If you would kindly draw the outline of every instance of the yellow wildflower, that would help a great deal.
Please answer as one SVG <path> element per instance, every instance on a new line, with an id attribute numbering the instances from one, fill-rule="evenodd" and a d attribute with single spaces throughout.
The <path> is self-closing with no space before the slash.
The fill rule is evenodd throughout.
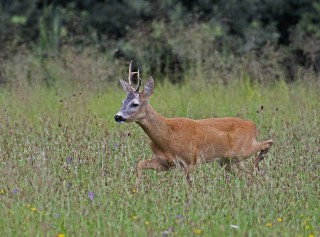
<path id="1" fill-rule="evenodd" d="M 272 227 L 272 223 L 266 223 L 266 227 Z"/>
<path id="2" fill-rule="evenodd" d="M 58 237 L 65 237 L 65 234 L 58 234 Z"/>
<path id="3" fill-rule="evenodd" d="M 35 212 L 36 210 L 37 212 L 37 208 L 33 207 L 31 207 L 31 210 Z"/>
<path id="4" fill-rule="evenodd" d="M 145 225 L 149 225 L 151 223 L 149 221 L 145 221 Z"/>
<path id="5" fill-rule="evenodd" d="M 309 234 L 309 237 L 314 237 L 314 234 Z"/>
<path id="6" fill-rule="evenodd" d="M 0 189 L 0 194 L 4 194 L 5 192 L 5 190 L 4 189 Z"/>
<path id="7" fill-rule="evenodd" d="M 282 222 L 282 218 L 280 217 L 278 217 L 277 220 L 277 222 Z"/>
<path id="8" fill-rule="evenodd" d="M 25 207 L 30 208 L 31 208 L 31 205 L 29 204 Z"/>
<path id="9" fill-rule="evenodd" d="M 202 230 L 200 229 L 195 229 L 192 231 L 196 234 L 201 234 L 202 232 Z"/>
<path id="10" fill-rule="evenodd" d="M 132 190 L 132 193 L 136 193 L 136 189 L 134 187 Z"/>
<path id="11" fill-rule="evenodd" d="M 131 218 L 132 220 L 136 220 L 137 218 L 137 216 L 132 216 Z"/>

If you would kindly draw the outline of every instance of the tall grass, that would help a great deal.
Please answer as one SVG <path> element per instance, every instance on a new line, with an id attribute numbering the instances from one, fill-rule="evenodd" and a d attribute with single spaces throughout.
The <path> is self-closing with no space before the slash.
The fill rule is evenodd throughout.
<path id="1" fill-rule="evenodd" d="M 0 98 L 0 171 L 0 207 L 2 211 L 0 227 L 3 236 L 56 236 L 61 233 L 67 236 L 278 236 L 316 236 L 320 235 L 319 180 L 320 141 L 319 116 L 319 83 L 315 80 L 312 86 L 305 82 L 286 84 L 282 80 L 268 84 L 253 83 L 249 77 L 233 75 L 227 84 L 200 75 L 196 77 L 186 74 L 184 84 L 173 85 L 165 80 L 161 83 L 156 78 L 156 90 L 149 103 L 162 114 L 169 117 L 184 116 L 197 119 L 210 117 L 237 116 L 253 120 L 259 129 L 261 140 L 271 138 L 276 142 L 261 165 L 266 175 L 256 174 L 252 185 L 247 184 L 246 178 L 232 177 L 225 181 L 223 171 L 214 163 L 196 167 L 195 181 L 191 189 L 186 183 L 183 171 L 178 169 L 163 173 L 145 170 L 141 192 L 137 193 L 133 190 L 135 179 L 135 166 L 139 160 L 151 158 L 151 151 L 148 146 L 148 138 L 136 124 L 117 125 L 112 118 L 120 108 L 122 100 L 125 96 L 119 85 L 108 80 L 116 80 L 121 75 L 125 76 L 126 66 L 118 62 L 109 62 L 104 57 L 79 54 L 77 60 L 67 60 L 65 66 L 55 67 L 63 62 L 45 61 L 56 79 L 56 85 L 49 87 L 41 86 L 43 73 L 36 59 L 28 57 L 26 61 L 8 63 L 6 68 L 8 83 L 7 88 L 2 88 Z M 34 83 L 28 84 L 28 72 Z M 250 167 L 252 159 L 245 163 Z"/>

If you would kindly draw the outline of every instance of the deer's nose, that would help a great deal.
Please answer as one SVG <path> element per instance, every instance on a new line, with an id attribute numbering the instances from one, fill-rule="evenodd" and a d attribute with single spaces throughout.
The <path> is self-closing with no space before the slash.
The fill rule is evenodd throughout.
<path id="1" fill-rule="evenodd" d="M 117 115 L 116 114 L 114 118 L 116 122 L 123 122 L 127 120 L 121 116 Z"/>

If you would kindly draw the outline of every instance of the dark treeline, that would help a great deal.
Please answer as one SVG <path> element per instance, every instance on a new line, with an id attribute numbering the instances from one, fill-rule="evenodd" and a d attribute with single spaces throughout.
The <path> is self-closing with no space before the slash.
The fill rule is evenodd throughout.
<path id="1" fill-rule="evenodd" d="M 128 0 L 119 1 L 115 0 L 45 0 L 2 0 L 0 4 L 0 44 L 2 57 L 16 52 L 21 46 L 38 49 L 39 52 L 53 53 L 59 56 L 59 50 L 66 45 L 70 45 L 78 47 L 95 46 L 102 52 L 113 52 L 113 56 L 119 58 L 133 58 L 141 63 L 150 65 L 149 70 L 162 72 L 167 70 L 179 72 L 192 63 L 198 63 L 216 53 L 226 57 L 232 56 L 236 57 L 250 53 L 255 53 L 258 58 L 266 47 L 282 53 L 278 60 L 280 64 L 289 69 L 296 65 L 312 69 L 316 71 L 320 71 L 320 2 L 311 0 L 244 0 L 240 1 L 230 0 L 196 0 L 192 1 L 180 0 L 153 1 L 143 0 L 132 1 Z"/>

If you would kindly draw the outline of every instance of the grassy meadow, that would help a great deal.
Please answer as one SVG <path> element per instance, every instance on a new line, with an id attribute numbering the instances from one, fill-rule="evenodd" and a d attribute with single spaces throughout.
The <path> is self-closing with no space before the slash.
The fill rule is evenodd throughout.
<path id="1" fill-rule="evenodd" d="M 269 83 L 256 83 L 243 75 L 232 75 L 228 83 L 223 83 L 214 77 L 208 79 L 201 71 L 193 76 L 186 73 L 183 84 L 173 84 L 155 79 L 156 87 L 150 102 L 154 108 L 167 117 L 183 116 L 196 119 L 214 117 L 237 116 L 254 121 L 259 129 L 259 140 L 272 139 L 276 142 L 261 165 L 265 174 L 254 174 L 253 184 L 248 184 L 246 177 L 225 179 L 224 172 L 214 163 L 198 166 L 194 175 L 195 180 L 191 189 L 186 182 L 183 170 L 177 169 L 162 173 L 151 171 L 144 172 L 142 189 L 137 192 L 133 189 L 135 181 L 135 167 L 138 161 L 150 158 L 152 154 L 148 144 L 148 138 L 137 124 L 116 124 L 113 118 L 120 108 L 125 95 L 118 83 L 118 77 L 126 78 L 127 65 L 98 58 L 80 58 L 69 65 L 68 70 L 63 67 L 63 61 L 41 63 L 34 58 L 25 56 L 8 62 L 5 66 L 7 81 L 0 90 L 0 207 L 2 211 L 0 221 L 0 236 L 205 236 L 320 236 L 320 230 L 320 118 L 320 83 L 317 77 L 288 84 L 280 80 Z M 248 168 L 252 167 L 253 157 L 245 163 Z M 142 74 L 144 83 L 149 76 Z"/>

